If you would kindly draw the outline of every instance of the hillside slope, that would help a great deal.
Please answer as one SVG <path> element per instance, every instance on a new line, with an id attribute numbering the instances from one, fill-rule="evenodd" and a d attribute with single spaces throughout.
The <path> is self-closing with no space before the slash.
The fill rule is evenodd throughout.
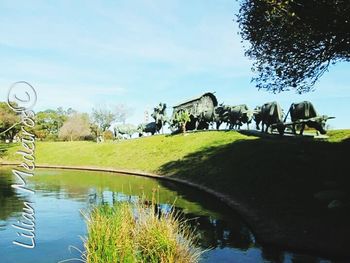
<path id="1" fill-rule="evenodd" d="M 272 137 L 247 136 L 233 131 L 218 131 L 190 133 L 186 135 L 166 136 L 162 135 L 118 142 L 111 142 L 98 144 L 91 142 L 37 142 L 36 164 L 72 165 L 110 167 L 145 171 L 183 179 L 203 185 L 229 196 L 244 208 L 242 213 L 253 228 L 258 237 L 262 242 L 315 252 L 333 256 L 345 256 L 346 247 L 350 242 L 350 209 L 350 179 L 349 172 L 350 130 L 330 131 L 329 139 L 321 141 L 308 138 Z M 2 157 L 4 161 L 20 161 L 20 156 L 15 154 L 19 146 L 3 150 Z M 332 209 L 327 207 L 336 200 L 341 207 Z"/>

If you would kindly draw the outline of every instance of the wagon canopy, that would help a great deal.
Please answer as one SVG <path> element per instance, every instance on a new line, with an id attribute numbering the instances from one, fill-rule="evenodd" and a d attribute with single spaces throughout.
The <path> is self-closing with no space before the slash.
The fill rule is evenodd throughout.
<path id="1" fill-rule="evenodd" d="M 201 95 L 180 103 L 173 107 L 174 109 L 174 113 L 178 112 L 182 110 L 187 110 L 190 114 L 196 118 L 202 118 L 210 120 L 212 117 L 214 113 L 214 109 L 218 104 L 218 102 L 214 94 L 210 92 L 208 92 Z"/>

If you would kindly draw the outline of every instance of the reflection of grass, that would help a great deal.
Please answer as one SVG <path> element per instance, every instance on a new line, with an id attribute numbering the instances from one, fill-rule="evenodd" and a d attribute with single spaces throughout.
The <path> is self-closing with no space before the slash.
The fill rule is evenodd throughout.
<path id="1" fill-rule="evenodd" d="M 157 189 L 159 193 L 159 203 L 172 203 L 176 198 L 176 205 L 185 211 L 190 211 L 199 215 L 209 215 L 213 216 L 215 214 L 207 209 L 202 205 L 185 197 L 180 196 L 177 192 L 178 188 L 171 190 L 167 187 L 163 187 L 158 181 L 143 177 L 132 176 L 88 171 L 81 171 L 37 169 L 34 177 L 28 178 L 31 182 L 35 182 L 35 188 L 52 192 L 57 191 L 66 191 L 68 195 L 71 194 L 73 195 L 79 193 L 85 195 L 89 192 L 89 189 L 95 188 L 100 194 L 104 191 L 109 191 L 115 193 L 122 193 L 127 196 L 138 196 L 142 193 L 146 196 L 144 197 L 150 199 L 153 191 Z M 190 192 L 195 195 L 199 193 L 191 189 L 182 188 L 186 193 Z M 203 200 L 203 195 L 201 195 L 201 200 Z M 215 217 L 220 217 L 217 213 Z"/>
<path id="2" fill-rule="evenodd" d="M 123 202 L 119 202 L 112 207 L 104 205 L 95 208 L 92 212 L 88 220 L 88 237 L 85 243 L 86 253 L 86 262 L 90 263 L 119 262 L 177 262 L 182 263 L 198 262 L 200 255 L 200 251 L 195 247 L 196 237 L 187 224 L 179 219 L 173 212 L 166 214 L 156 214 L 154 205 L 147 206 L 140 201 L 134 204 Z"/>

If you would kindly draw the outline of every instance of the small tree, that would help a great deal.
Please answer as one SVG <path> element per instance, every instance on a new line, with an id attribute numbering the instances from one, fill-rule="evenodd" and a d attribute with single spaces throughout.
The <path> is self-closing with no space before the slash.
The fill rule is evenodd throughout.
<path id="1" fill-rule="evenodd" d="M 186 110 L 182 111 L 181 111 L 175 114 L 175 120 L 180 126 L 182 133 L 186 134 L 186 124 L 191 120 L 189 112 Z"/>
<path id="2" fill-rule="evenodd" d="M 73 141 L 74 140 L 81 140 L 91 136 L 90 129 L 89 119 L 87 114 L 83 114 L 75 113 L 64 123 L 59 132 L 59 137 L 60 139 Z"/>
<path id="3" fill-rule="evenodd" d="M 100 108 L 94 108 L 92 111 L 92 118 L 93 122 L 96 126 L 92 127 L 96 130 L 96 133 L 97 137 L 102 135 L 103 137 L 104 132 L 109 129 L 113 121 L 115 121 L 116 115 L 110 110 L 106 108 Z"/>
<path id="4" fill-rule="evenodd" d="M 105 130 L 107 131 L 103 132 L 103 138 L 106 140 L 112 140 L 114 139 L 114 135 L 112 131 L 110 130 Z"/>
<path id="5" fill-rule="evenodd" d="M 90 129 L 92 136 L 94 140 L 97 140 L 99 135 L 100 135 L 100 131 L 98 125 L 92 122 L 90 122 Z"/>

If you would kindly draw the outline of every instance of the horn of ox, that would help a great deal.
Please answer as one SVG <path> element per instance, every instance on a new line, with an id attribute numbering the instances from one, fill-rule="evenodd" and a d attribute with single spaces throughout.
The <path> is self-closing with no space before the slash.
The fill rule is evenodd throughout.
<path id="1" fill-rule="evenodd" d="M 326 121 L 330 119 L 335 119 L 335 117 L 330 117 L 326 115 L 322 115 L 321 118 L 322 119 Z"/>
<path id="2" fill-rule="evenodd" d="M 312 118 L 308 119 L 310 120 L 304 120 L 307 121 L 326 121 L 330 119 L 334 119 L 336 117 L 329 117 L 326 115 L 321 115 L 323 116 L 319 116 Z M 300 121 L 303 122 L 305 121 Z"/>

